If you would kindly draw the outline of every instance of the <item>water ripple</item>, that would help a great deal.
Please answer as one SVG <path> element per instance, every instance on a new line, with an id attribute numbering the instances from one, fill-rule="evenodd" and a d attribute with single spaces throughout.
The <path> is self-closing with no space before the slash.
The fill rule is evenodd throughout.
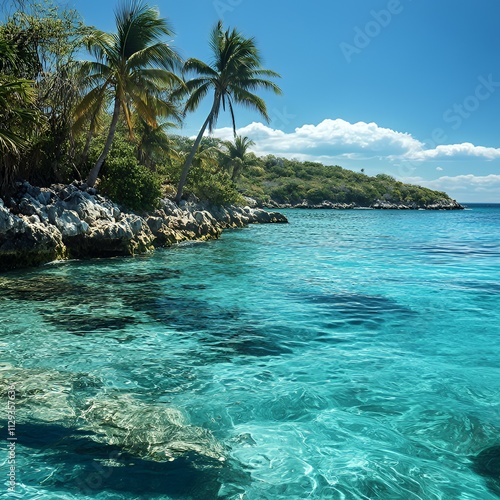
<path id="1" fill-rule="evenodd" d="M 351 499 L 492 500 L 500 496 L 499 464 L 500 406 L 500 285 L 500 209 L 486 208 L 464 212 L 288 211 L 289 226 L 257 226 L 224 234 L 220 241 L 178 247 L 141 258 L 69 263 L 0 276 L 0 383 L 17 381 L 20 418 L 17 458 L 20 471 L 18 494 L 27 498 L 102 499 L 190 498 L 267 499 L 339 498 Z M 176 421 L 187 442 L 171 444 L 164 436 Z M 155 461 L 165 448 L 176 451 L 174 461 Z M 224 453 L 225 461 L 214 460 L 209 451 Z"/>

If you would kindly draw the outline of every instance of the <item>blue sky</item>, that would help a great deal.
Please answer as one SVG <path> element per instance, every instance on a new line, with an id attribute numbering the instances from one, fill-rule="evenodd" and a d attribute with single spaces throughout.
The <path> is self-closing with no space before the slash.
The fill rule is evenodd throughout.
<path id="1" fill-rule="evenodd" d="M 257 114 L 238 108 L 236 117 L 239 132 L 254 139 L 256 153 L 319 161 L 355 170 L 365 169 L 366 174 L 388 173 L 402 180 L 446 191 L 461 202 L 500 202 L 500 38 L 498 34 L 500 3 L 496 0 L 322 0 L 292 2 L 288 0 L 150 0 L 148 4 L 157 6 L 162 16 L 169 18 L 176 33 L 173 43 L 184 57 L 195 57 L 209 61 L 208 34 L 217 20 L 222 18 L 226 26 L 236 27 L 248 36 L 254 36 L 262 53 L 265 66 L 280 73 L 283 96 L 262 93 L 273 121 L 264 124 Z M 67 4 L 77 9 L 87 23 L 108 31 L 114 31 L 113 9 L 117 2 L 107 0 L 68 0 Z M 194 136 L 203 121 L 210 106 L 209 101 L 188 117 L 181 133 Z M 216 136 L 230 139 L 229 116 L 221 116 Z"/>

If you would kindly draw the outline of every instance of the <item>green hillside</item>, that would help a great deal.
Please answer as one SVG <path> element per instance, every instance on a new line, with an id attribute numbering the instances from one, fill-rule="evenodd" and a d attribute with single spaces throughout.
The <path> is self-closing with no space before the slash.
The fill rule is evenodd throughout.
<path id="1" fill-rule="evenodd" d="M 240 191 L 262 203 L 267 203 L 271 200 L 279 204 L 300 204 L 305 200 L 307 204 L 319 204 L 325 201 L 336 203 L 354 203 L 360 206 L 370 206 L 378 200 L 394 204 L 415 205 L 422 208 L 436 203 L 453 201 L 446 193 L 432 190 L 419 186 L 402 183 L 383 173 L 373 177 L 336 166 L 326 166 L 319 163 L 290 160 L 269 156 L 255 159 L 255 164 L 247 168 L 238 181 Z"/>

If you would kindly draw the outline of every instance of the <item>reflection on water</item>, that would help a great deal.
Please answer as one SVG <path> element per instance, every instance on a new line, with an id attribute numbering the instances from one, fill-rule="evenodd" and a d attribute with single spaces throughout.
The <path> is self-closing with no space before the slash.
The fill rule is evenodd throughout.
<path id="1" fill-rule="evenodd" d="M 454 213 L 288 211 L 289 227 L 257 226 L 224 234 L 221 241 L 178 247 L 141 258 L 66 263 L 0 277 L 0 343 L 2 388 L 16 383 L 19 425 L 17 446 L 18 494 L 25 498 L 178 499 L 232 498 L 259 499 L 345 498 L 362 499 L 493 499 L 499 496 L 500 402 L 500 308 L 497 279 L 500 271 L 500 210 L 490 208 Z"/>

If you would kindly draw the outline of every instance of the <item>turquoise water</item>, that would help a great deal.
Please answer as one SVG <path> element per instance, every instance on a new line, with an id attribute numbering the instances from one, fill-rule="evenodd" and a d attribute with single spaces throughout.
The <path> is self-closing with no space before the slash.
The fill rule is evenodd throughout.
<path id="1" fill-rule="evenodd" d="M 219 241 L 185 245 L 137 258 L 64 263 L 0 277 L 0 339 L 2 379 L 16 383 L 19 393 L 16 453 L 16 492 L 19 498 L 80 499 L 207 499 L 218 498 L 251 499 L 495 499 L 500 493 L 500 208 L 478 206 L 464 212 L 332 211 L 286 211 L 290 225 L 261 225 L 225 233 Z M 203 443 L 170 460 L 152 458 L 154 441 L 162 443 L 160 412 L 174 409 L 182 422 L 176 429 L 187 430 Z M 110 413 L 86 423 L 89 401 Z M 0 448 L 3 480 L 6 474 L 7 446 Z M 112 429 L 130 419 L 125 437 Z M 6 422 L 1 422 L 0 436 L 7 436 Z M 8 497 L 6 481 L 0 497 Z M 224 449 L 225 462 L 216 454 Z"/>

